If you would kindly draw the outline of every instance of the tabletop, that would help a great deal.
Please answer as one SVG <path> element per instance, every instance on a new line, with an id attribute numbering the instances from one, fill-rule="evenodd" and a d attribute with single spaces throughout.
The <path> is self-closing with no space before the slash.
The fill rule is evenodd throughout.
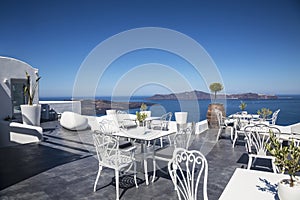
<path id="1" fill-rule="evenodd" d="M 125 137 L 133 139 L 137 139 L 146 141 L 150 141 L 156 139 L 169 135 L 176 133 L 176 130 L 168 129 L 170 130 L 157 130 L 149 129 L 146 127 L 135 127 L 137 128 L 132 128 L 125 130 L 122 129 L 121 131 L 114 133 L 114 135 L 122 137 Z"/>
<path id="2" fill-rule="evenodd" d="M 239 199 L 248 200 L 258 199 L 269 200 L 273 200 L 278 199 L 277 192 L 277 188 L 278 184 L 282 179 L 289 178 L 289 176 L 285 174 L 279 174 L 275 173 L 252 170 L 237 168 L 231 178 L 219 199 L 220 200 L 241 200 Z"/>

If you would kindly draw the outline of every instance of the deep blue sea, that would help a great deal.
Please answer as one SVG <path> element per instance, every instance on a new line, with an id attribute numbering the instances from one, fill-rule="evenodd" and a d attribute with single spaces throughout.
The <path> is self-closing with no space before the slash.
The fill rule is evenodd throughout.
<path id="1" fill-rule="evenodd" d="M 97 99 L 119 101 L 127 101 L 128 99 L 131 101 L 147 102 L 155 104 L 153 106 L 149 106 L 148 109 L 152 111 L 152 116 L 161 116 L 164 112 L 188 111 L 188 121 L 200 121 L 206 119 L 206 114 L 208 106 L 211 102 L 211 100 L 186 101 L 168 100 L 147 100 L 147 96 L 135 96 L 130 98 L 126 97 L 113 97 L 115 98 L 107 97 L 97 97 Z M 279 98 L 275 100 L 243 100 L 247 105 L 246 109 L 249 113 L 256 114 L 258 110 L 264 107 L 269 109 L 273 111 L 280 109 L 279 116 L 278 114 L 277 124 L 282 125 L 287 125 L 295 123 L 300 122 L 300 95 L 278 95 Z M 241 100 L 231 99 L 225 100 L 227 101 L 222 100 L 226 111 L 227 116 L 240 111 L 239 107 Z M 42 100 L 63 100 L 72 99 L 69 97 L 53 97 L 49 98 L 39 98 Z M 131 109 L 128 112 L 133 114 L 140 109 Z"/>

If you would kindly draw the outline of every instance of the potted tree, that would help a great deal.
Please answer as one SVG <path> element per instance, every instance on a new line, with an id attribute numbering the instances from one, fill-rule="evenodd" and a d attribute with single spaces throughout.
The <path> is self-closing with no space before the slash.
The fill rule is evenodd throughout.
<path id="1" fill-rule="evenodd" d="M 280 199 L 281 200 L 298 200 L 300 196 L 300 184 L 299 180 L 295 176 L 296 172 L 300 171 L 300 146 L 296 146 L 294 141 L 291 141 L 289 145 L 287 146 L 283 146 L 276 136 L 271 131 L 270 136 L 270 141 L 266 146 L 267 150 L 275 157 L 275 163 L 279 169 L 280 171 L 288 173 L 290 177 L 289 179 L 285 179 L 279 182 L 278 187 L 278 195 Z"/>
<path id="2" fill-rule="evenodd" d="M 38 85 L 38 83 L 41 78 L 40 76 L 37 77 L 34 83 L 31 83 L 31 78 L 28 72 L 24 72 L 26 73 L 26 84 L 24 88 L 24 94 L 26 97 L 28 104 L 26 105 L 21 105 L 21 110 L 23 123 L 26 124 L 30 125 L 39 126 L 40 124 L 41 109 L 41 105 L 38 104 L 34 104 L 34 99 Z"/>
<path id="3" fill-rule="evenodd" d="M 220 103 L 217 103 L 216 100 L 217 96 L 217 92 L 219 92 L 223 90 L 223 85 L 220 83 L 211 83 L 209 87 L 212 93 L 213 91 L 214 95 L 213 103 L 209 104 L 207 112 L 207 119 L 209 128 L 217 128 L 218 126 L 217 117 L 214 111 L 216 109 L 220 110 L 222 112 L 223 116 L 225 116 L 225 112 L 224 105 Z"/>

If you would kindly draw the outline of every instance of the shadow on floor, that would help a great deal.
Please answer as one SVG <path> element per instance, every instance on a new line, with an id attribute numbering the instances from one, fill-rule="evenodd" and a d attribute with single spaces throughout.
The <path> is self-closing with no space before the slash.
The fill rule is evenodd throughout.
<path id="1" fill-rule="evenodd" d="M 63 164 L 77 160 L 83 158 L 82 155 L 75 154 L 61 150 L 45 146 L 38 144 L 28 144 L 26 145 L 21 145 L 10 147 L 0 148 L 0 185 L 0 190 L 1 190 L 31 177 L 55 167 Z"/>

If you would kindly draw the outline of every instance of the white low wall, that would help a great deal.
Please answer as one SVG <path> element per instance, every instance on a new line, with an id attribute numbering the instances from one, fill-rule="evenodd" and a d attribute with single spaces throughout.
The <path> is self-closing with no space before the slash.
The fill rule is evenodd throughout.
<path id="1" fill-rule="evenodd" d="M 47 104 L 51 107 L 49 108 L 52 109 L 56 111 L 56 112 L 60 114 L 66 111 L 69 111 L 74 112 L 80 114 L 81 114 L 81 102 L 79 101 L 39 101 L 39 104 Z"/>
<path id="2" fill-rule="evenodd" d="M 208 124 L 207 120 L 202 120 L 204 121 L 197 122 L 196 125 L 196 132 L 194 133 L 199 134 L 207 130 L 208 130 Z"/>

